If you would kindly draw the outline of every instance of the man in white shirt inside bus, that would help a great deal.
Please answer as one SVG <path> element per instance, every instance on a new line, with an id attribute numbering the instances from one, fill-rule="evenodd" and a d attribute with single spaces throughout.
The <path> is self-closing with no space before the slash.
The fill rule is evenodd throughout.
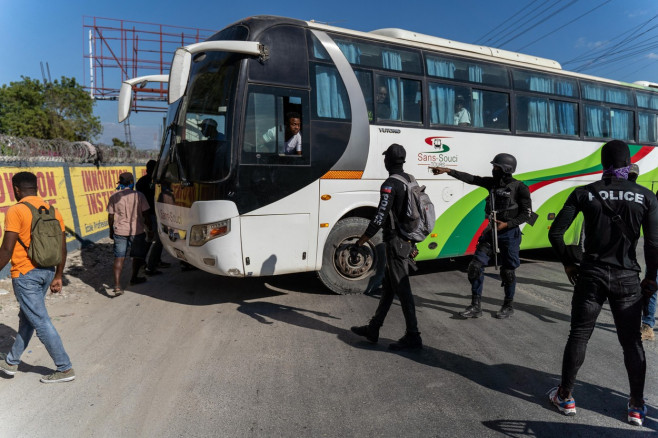
<path id="1" fill-rule="evenodd" d="M 301 126 L 301 116 L 295 112 L 288 112 L 286 116 L 285 135 L 284 139 L 285 143 L 285 155 L 302 155 L 302 140 L 300 132 Z M 268 143 L 274 142 L 276 139 L 276 127 L 271 127 L 262 137 L 262 146 Z"/>
<path id="2" fill-rule="evenodd" d="M 456 111 L 454 117 L 454 125 L 463 126 L 471 126 L 471 120 L 469 111 L 464 107 L 464 100 L 462 96 L 458 96 L 456 103 Z"/>

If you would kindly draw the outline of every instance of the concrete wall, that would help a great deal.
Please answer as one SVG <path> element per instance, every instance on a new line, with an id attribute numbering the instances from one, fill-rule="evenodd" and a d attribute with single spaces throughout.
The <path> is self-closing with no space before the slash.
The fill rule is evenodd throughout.
<path id="1" fill-rule="evenodd" d="M 4 164 L 0 163 L 0 234 L 4 235 L 5 211 L 16 202 L 11 181 L 13 174 L 23 171 L 30 171 L 38 176 L 38 194 L 49 203 L 57 208 L 63 216 L 66 228 L 68 250 L 79 249 L 84 245 L 109 236 L 106 210 L 108 199 L 116 190 L 120 174 L 124 172 L 132 172 L 136 180 L 146 173 L 145 165 L 101 165 L 97 167 L 91 164 L 77 164 L 36 162 L 18 167 L 14 163 Z M 0 271 L 2 277 L 9 275 L 9 265 Z"/>

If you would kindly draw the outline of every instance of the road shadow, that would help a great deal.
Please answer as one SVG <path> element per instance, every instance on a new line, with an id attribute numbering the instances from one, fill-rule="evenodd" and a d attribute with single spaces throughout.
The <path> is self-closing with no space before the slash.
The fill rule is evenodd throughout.
<path id="1" fill-rule="evenodd" d="M 103 242 L 87 243 L 80 249 L 79 253 L 69 257 L 64 271 L 63 280 L 63 285 L 66 286 L 71 283 L 69 276 L 74 277 L 90 287 L 98 293 L 106 297 L 111 298 L 107 291 L 113 284 L 112 264 L 114 259 L 113 246 L 113 241 Z M 123 270 L 130 267 L 130 260 L 127 260 Z"/>
<path id="2" fill-rule="evenodd" d="M 392 340 L 381 337 L 378 344 L 372 344 L 352 333 L 349 329 L 336 326 L 330 323 L 341 319 L 326 313 L 265 301 L 243 301 L 237 310 L 262 324 L 271 324 L 275 321 L 296 326 L 302 328 L 336 335 L 338 339 L 355 348 L 371 350 L 380 350 L 384 354 L 396 355 L 432 368 L 437 368 L 460 376 L 485 388 L 532 403 L 560 415 L 549 402 L 546 394 L 549 389 L 559 384 L 560 376 L 522 365 L 504 363 L 492 365 L 445 350 L 426 345 L 421 351 L 405 352 L 392 352 L 386 347 Z M 627 395 L 605 387 L 584 382 L 578 382 L 573 392 L 577 393 L 578 406 L 582 409 L 590 410 L 603 415 L 617 418 L 625 422 Z M 658 424 L 647 416 L 644 426 L 657 431 Z M 556 423 L 556 427 L 565 427 L 564 432 L 573 425 Z"/>
<path id="3" fill-rule="evenodd" d="M 162 269 L 162 275 L 148 277 L 147 283 L 127 287 L 128 291 L 161 300 L 184 305 L 201 306 L 229 303 L 241 303 L 245 301 L 262 299 L 292 293 L 298 293 L 314 295 L 333 295 L 321 283 L 314 272 L 310 273 L 291 274 L 267 277 L 227 277 L 215 275 L 201 270 L 181 270 L 175 262 L 170 268 Z"/>
<path id="4" fill-rule="evenodd" d="M 558 436 L 573 437 L 605 437 L 618 438 L 622 436 L 636 436 L 640 434 L 646 435 L 646 429 L 631 430 L 585 424 L 569 424 L 554 422 L 537 421 L 515 420 L 495 420 L 491 421 L 482 421 L 483 425 L 503 436 L 516 438 L 520 437 L 551 438 Z"/>
<path id="5" fill-rule="evenodd" d="M 17 333 L 16 330 L 4 324 L 0 323 L 0 352 L 7 353 L 12 346 L 16 338 Z M 18 367 L 18 372 L 25 373 L 32 373 L 42 375 L 53 373 L 53 370 L 43 366 L 30 365 L 22 360 Z M 10 376 L 4 373 L 0 372 L 0 377 L 7 379 L 11 379 L 16 376 Z M 23 356 L 29 353 L 29 345 Z M 34 338 L 36 338 L 36 333 L 35 333 L 31 342 L 34 342 Z"/>

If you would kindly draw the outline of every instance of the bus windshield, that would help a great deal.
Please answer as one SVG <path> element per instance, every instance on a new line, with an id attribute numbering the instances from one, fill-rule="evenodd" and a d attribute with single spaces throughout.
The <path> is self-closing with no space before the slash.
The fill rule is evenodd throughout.
<path id="1" fill-rule="evenodd" d="M 174 153 L 176 158 L 172 158 L 179 161 L 181 177 L 190 182 L 215 182 L 224 180 L 229 176 L 232 153 L 231 128 L 233 116 L 232 108 L 238 76 L 240 57 L 232 53 L 218 52 L 198 53 L 194 59 L 187 92 L 177 119 L 177 134 L 175 138 L 177 142 Z"/>

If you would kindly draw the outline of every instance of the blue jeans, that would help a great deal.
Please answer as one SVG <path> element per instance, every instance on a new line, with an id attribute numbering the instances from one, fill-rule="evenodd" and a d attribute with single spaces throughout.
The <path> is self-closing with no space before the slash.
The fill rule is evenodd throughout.
<path id="1" fill-rule="evenodd" d="M 501 268 L 501 275 L 505 270 L 511 273 L 509 282 L 502 278 L 503 283 L 505 298 L 510 300 L 514 298 L 516 283 L 516 278 L 514 272 L 520 265 L 519 253 L 521 241 L 521 230 L 517 227 L 498 232 L 498 245 L 500 252 L 498 255 L 498 263 Z M 489 227 L 482 232 L 480 237 L 473 257 L 473 261 L 480 273 L 473 278 L 468 278 L 471 282 L 471 290 L 473 295 L 481 296 L 482 294 L 484 279 L 484 267 L 488 266 L 493 257 L 493 236 Z"/>
<path id="2" fill-rule="evenodd" d="M 658 293 L 654 293 L 651 297 L 648 302 L 648 306 L 643 309 L 642 323 L 647 325 L 653 328 L 655 324 L 656 300 L 657 302 Z"/>
<path id="3" fill-rule="evenodd" d="M 19 316 L 19 326 L 15 341 L 6 359 L 7 364 L 17 365 L 32 336 L 35 331 L 56 365 L 58 371 L 66 371 L 72 368 L 69 357 L 65 351 L 60 337 L 49 317 L 45 304 L 45 296 L 54 277 L 54 268 L 36 268 L 23 275 L 12 279 L 13 288 L 20 307 Z"/>

